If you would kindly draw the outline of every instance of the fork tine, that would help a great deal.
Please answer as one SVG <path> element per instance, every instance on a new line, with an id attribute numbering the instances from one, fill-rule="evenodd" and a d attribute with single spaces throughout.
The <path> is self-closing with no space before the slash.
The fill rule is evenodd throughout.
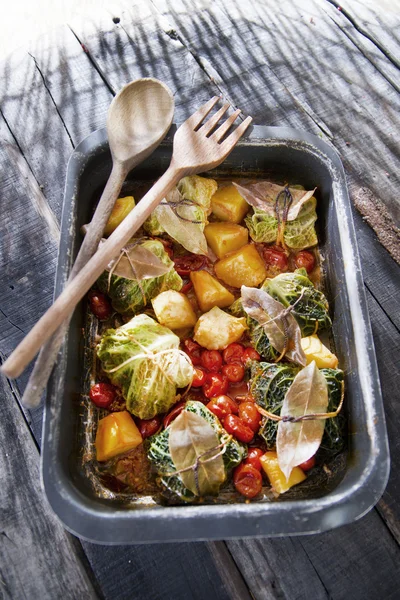
<path id="1" fill-rule="evenodd" d="M 252 121 L 252 117 L 248 116 L 222 143 L 221 145 L 227 147 L 233 147 L 239 140 L 245 132 L 249 126 Z"/>
<path id="2" fill-rule="evenodd" d="M 194 129 L 200 125 L 203 120 L 209 113 L 215 105 L 221 98 L 218 96 L 213 96 L 209 101 L 204 104 L 194 113 L 186 120 L 184 124 L 188 125 Z"/>
<path id="3" fill-rule="evenodd" d="M 216 130 L 212 136 L 212 137 L 216 139 L 217 142 L 221 141 L 224 136 L 230 128 L 236 119 L 239 114 L 241 113 L 241 109 L 236 109 L 222 125 Z"/>
<path id="4" fill-rule="evenodd" d="M 201 129 L 203 133 L 207 135 L 211 133 L 211 132 L 217 124 L 220 119 L 226 112 L 230 106 L 230 105 L 231 104 L 227 103 L 221 107 L 214 115 L 203 124 Z"/>

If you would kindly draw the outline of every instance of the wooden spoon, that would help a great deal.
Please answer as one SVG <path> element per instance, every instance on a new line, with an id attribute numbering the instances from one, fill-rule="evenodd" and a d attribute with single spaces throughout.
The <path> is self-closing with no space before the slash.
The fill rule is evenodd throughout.
<path id="1" fill-rule="evenodd" d="M 225 105 L 202 125 L 203 121 L 218 101 L 220 97 L 213 97 L 180 126 L 174 138 L 172 159 L 169 168 L 127 216 L 89 261 L 66 287 L 54 303 L 26 336 L 1 367 L 1 372 L 10 377 L 17 377 L 35 355 L 44 342 L 48 340 L 57 327 L 71 314 L 79 301 L 105 269 L 110 260 L 114 258 L 165 196 L 183 176 L 200 172 L 219 166 L 233 149 L 252 121 L 251 117 L 247 117 L 233 132 L 227 135 L 235 120 L 241 111 L 237 110 L 221 125 L 217 127 L 219 121 L 229 108 L 229 103 Z"/>
<path id="2" fill-rule="evenodd" d="M 107 131 L 113 164 L 111 173 L 86 234 L 71 272 L 69 279 L 70 282 L 96 252 L 106 224 L 127 174 L 136 166 L 151 154 L 164 138 L 171 125 L 174 112 L 174 101 L 172 93 L 166 85 L 154 78 L 144 78 L 129 83 L 120 90 L 111 103 L 107 118 Z M 28 408 L 34 408 L 40 403 L 41 395 L 45 388 L 68 328 L 70 317 L 68 317 L 42 349 L 38 357 L 22 398 L 22 404 Z"/>

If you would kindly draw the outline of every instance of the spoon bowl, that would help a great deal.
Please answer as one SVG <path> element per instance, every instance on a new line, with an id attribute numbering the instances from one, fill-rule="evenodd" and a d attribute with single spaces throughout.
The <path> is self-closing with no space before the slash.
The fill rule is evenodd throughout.
<path id="1" fill-rule="evenodd" d="M 165 136 L 172 122 L 174 110 L 174 98 L 168 87 L 158 80 L 151 78 L 144 78 L 131 82 L 123 87 L 113 100 L 108 111 L 107 124 L 107 132 L 113 161 L 125 162 L 130 169 L 148 156 Z"/>

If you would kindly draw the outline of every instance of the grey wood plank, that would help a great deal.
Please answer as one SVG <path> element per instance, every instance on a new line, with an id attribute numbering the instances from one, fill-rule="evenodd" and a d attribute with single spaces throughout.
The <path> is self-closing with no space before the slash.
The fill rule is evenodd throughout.
<path id="1" fill-rule="evenodd" d="M 97 11 L 93 19 L 71 21 L 70 25 L 76 36 L 84 46 L 100 72 L 112 89 L 116 90 L 129 81 L 141 77 L 155 77 L 165 82 L 174 94 L 176 103 L 175 121 L 179 122 L 185 119 L 195 108 L 220 91 L 204 72 L 190 53 L 173 35 L 168 35 L 162 27 L 162 23 L 152 7 L 152 2 L 136 2 L 131 5 L 122 4 L 120 11 Z M 113 21 L 117 16 L 119 23 Z"/>
<path id="2" fill-rule="evenodd" d="M 2 442 L 0 450 L 0 505 L 1 509 L 0 528 L 0 597 L 5 600 L 11 599 L 72 600 L 94 599 L 98 597 L 88 575 L 81 562 L 79 556 L 82 551 L 77 541 L 64 530 L 53 514 L 39 486 L 39 455 L 37 449 L 18 406 L 14 393 L 3 377 L 0 381 L 0 392 L 2 400 L 0 404 L 0 420 L 6 427 L 2 426 Z"/>
<path id="3" fill-rule="evenodd" d="M 340 28 L 334 26 L 326 11 L 335 10 L 329 3 L 310 0 L 283 1 L 278 5 L 271 0 L 244 6 L 237 1 L 216 0 L 205 12 L 191 0 L 170 4 L 162 0 L 154 0 L 164 17 L 170 21 L 192 53 L 209 63 L 217 72 L 237 104 L 244 104 L 246 112 L 255 117 L 255 122 L 301 127 L 329 138 L 342 156 L 350 182 L 370 190 L 386 211 L 388 224 L 391 216 L 395 224 L 400 224 L 400 205 L 398 198 L 400 156 L 395 135 L 400 123 L 400 96 L 375 67 L 348 38 Z M 389 248 L 391 239 L 385 239 L 383 225 L 381 240 Z"/>

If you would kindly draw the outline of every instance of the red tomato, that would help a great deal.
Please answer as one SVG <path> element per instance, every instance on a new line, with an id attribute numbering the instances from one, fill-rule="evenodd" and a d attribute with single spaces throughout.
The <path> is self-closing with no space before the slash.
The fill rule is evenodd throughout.
<path id="1" fill-rule="evenodd" d="M 201 367 L 194 367 L 195 374 L 194 375 L 192 382 L 192 387 L 200 387 L 205 383 L 207 376 L 207 372 Z"/>
<path id="2" fill-rule="evenodd" d="M 244 401 L 239 406 L 239 415 L 242 420 L 253 432 L 257 432 L 259 428 L 261 419 L 261 415 L 258 411 L 255 403 L 250 401 Z"/>
<path id="3" fill-rule="evenodd" d="M 167 428 L 170 424 L 183 410 L 186 403 L 187 402 L 183 400 L 174 405 L 170 411 L 165 416 L 163 420 L 163 424 L 164 428 Z"/>
<path id="4" fill-rule="evenodd" d="M 201 355 L 202 366 L 212 372 L 219 372 L 221 369 L 223 361 L 222 362 L 222 357 L 219 351 L 215 350 L 204 350 Z"/>
<path id="5" fill-rule="evenodd" d="M 207 376 L 206 381 L 202 387 L 204 395 L 208 398 L 212 398 L 226 393 L 228 389 L 229 385 L 229 380 L 225 375 L 217 373 L 208 373 Z"/>
<path id="6" fill-rule="evenodd" d="M 304 471 L 308 471 L 314 467 L 316 462 L 315 455 L 299 465 L 298 466 Z"/>
<path id="7" fill-rule="evenodd" d="M 144 420 L 137 418 L 136 423 L 141 434 L 143 439 L 145 439 L 157 433 L 161 426 L 162 420 L 160 416 L 156 416 L 152 419 Z"/>
<path id="8" fill-rule="evenodd" d="M 200 365 L 201 363 L 201 355 L 203 350 L 200 345 L 195 342 L 191 339 L 186 339 L 184 342 L 184 347 L 186 352 L 189 356 L 194 366 L 195 365 Z"/>
<path id="9" fill-rule="evenodd" d="M 205 265 L 206 261 L 205 256 L 192 254 L 188 254 L 183 256 L 177 257 L 174 260 L 175 265 L 175 269 L 178 273 L 180 275 L 185 277 L 189 275 L 191 271 L 196 271 L 201 269 Z"/>
<path id="10" fill-rule="evenodd" d="M 242 442 L 247 443 L 251 442 L 254 436 L 254 432 L 241 418 L 235 415 L 231 414 L 224 419 L 223 425 L 225 429 L 228 433 L 233 435 L 236 439 Z"/>
<path id="11" fill-rule="evenodd" d="M 266 264 L 274 269 L 274 271 L 280 272 L 286 272 L 288 268 L 288 258 L 284 250 L 276 246 L 265 246 L 262 251 L 263 258 Z"/>
<path id="12" fill-rule="evenodd" d="M 243 359 L 244 365 L 248 360 L 253 360 L 260 361 L 261 357 L 259 353 L 254 349 L 250 347 L 246 348 L 245 349 L 243 355 Z"/>
<path id="13" fill-rule="evenodd" d="M 100 320 L 106 320 L 112 315 L 113 311 L 110 302 L 106 296 L 102 292 L 91 290 L 88 295 L 90 307 L 91 312 Z"/>
<path id="14" fill-rule="evenodd" d="M 260 457 L 264 455 L 264 451 L 259 448 L 255 447 L 253 447 L 248 449 L 248 454 L 246 458 L 243 462 L 243 464 L 248 464 L 255 468 L 256 469 L 261 472 L 262 466 L 260 461 Z"/>
<path id="15" fill-rule="evenodd" d="M 115 400 L 116 396 L 116 388 L 112 384 L 104 383 L 95 383 L 91 388 L 89 394 L 90 399 L 94 404 L 100 408 L 107 408 Z"/>
<path id="16" fill-rule="evenodd" d="M 262 487 L 262 474 L 250 464 L 241 463 L 239 466 L 234 469 L 233 476 L 233 482 L 236 489 L 240 494 L 248 498 L 252 498 L 261 493 Z"/>
<path id="17" fill-rule="evenodd" d="M 222 420 L 229 414 L 238 414 L 238 407 L 236 403 L 229 396 L 225 395 L 221 395 L 211 399 L 211 401 L 207 404 L 207 408 L 221 420 Z"/>
<path id="18" fill-rule="evenodd" d="M 222 366 L 222 373 L 227 376 L 229 381 L 233 383 L 239 382 L 243 380 L 245 373 L 244 365 L 233 363 Z"/>
<path id="19" fill-rule="evenodd" d="M 303 250 L 298 253 L 295 258 L 295 264 L 297 268 L 306 268 L 307 273 L 311 273 L 315 266 L 315 257 L 313 253 L 307 250 Z"/>
<path id="20" fill-rule="evenodd" d="M 183 286 L 180 291 L 181 293 L 186 294 L 193 288 L 193 285 L 191 281 L 190 281 L 183 285 Z"/>
<path id="21" fill-rule="evenodd" d="M 237 343 L 231 343 L 223 351 L 223 358 L 224 362 L 228 364 L 233 363 L 241 363 L 243 359 L 244 348 L 241 344 Z"/>

